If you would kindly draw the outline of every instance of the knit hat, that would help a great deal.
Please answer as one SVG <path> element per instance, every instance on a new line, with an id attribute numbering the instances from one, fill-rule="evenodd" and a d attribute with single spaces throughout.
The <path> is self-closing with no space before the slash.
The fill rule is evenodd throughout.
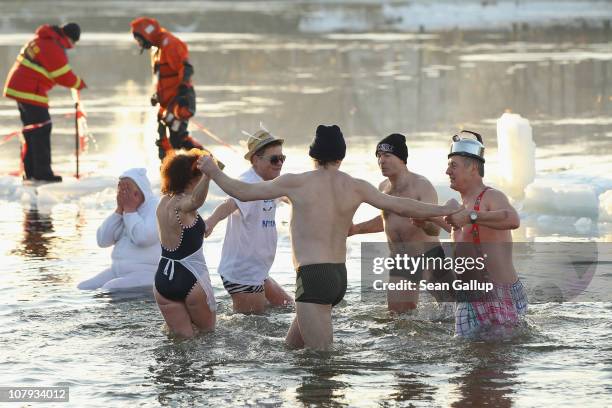
<path id="1" fill-rule="evenodd" d="M 386 153 L 390 153 L 398 157 L 405 163 L 407 162 L 408 152 L 406 143 L 406 139 L 404 135 L 395 133 L 397 134 L 392 134 L 383 139 L 377 144 L 376 151 L 376 155 L 382 152 Z"/>
<path id="2" fill-rule="evenodd" d="M 61 27 L 61 29 L 65 36 L 69 38 L 74 42 L 76 43 L 80 39 L 80 35 L 81 31 L 80 26 L 76 23 L 67 23 Z"/>
<path id="3" fill-rule="evenodd" d="M 323 161 L 334 161 L 344 159 L 346 151 L 346 146 L 343 135 L 340 129 L 337 125 L 327 126 L 323 125 L 319 125 L 316 130 L 316 134 L 311 146 L 310 144 L 309 154 L 312 158 Z"/>

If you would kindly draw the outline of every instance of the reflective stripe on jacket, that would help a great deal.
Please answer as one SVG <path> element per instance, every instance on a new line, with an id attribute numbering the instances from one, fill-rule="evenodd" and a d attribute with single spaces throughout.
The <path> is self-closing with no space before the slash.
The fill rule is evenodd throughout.
<path id="1" fill-rule="evenodd" d="M 55 28 L 49 25 L 42 25 L 36 31 L 36 37 L 25 45 L 8 75 L 4 89 L 4 96 L 26 103 L 48 107 L 48 91 L 57 84 L 70 88 L 82 89 L 84 85 L 83 81 L 73 73 L 68 61 L 66 50 L 72 47 L 70 41 Z"/>

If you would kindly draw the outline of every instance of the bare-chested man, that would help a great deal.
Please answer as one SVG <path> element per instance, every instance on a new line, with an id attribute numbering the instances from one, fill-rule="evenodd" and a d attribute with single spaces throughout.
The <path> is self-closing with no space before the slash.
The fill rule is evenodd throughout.
<path id="1" fill-rule="evenodd" d="M 298 174 L 284 174 L 273 180 L 249 184 L 229 177 L 218 168 L 213 159 L 202 158 L 199 163 L 199 168 L 208 175 L 228 194 L 242 201 L 270 199 L 286 196 L 292 204 L 291 231 L 294 265 L 297 271 L 295 300 L 297 315 L 289 329 L 286 339 L 287 344 L 293 347 L 305 347 L 322 350 L 329 349 L 333 340 L 331 313 L 332 307 L 340 302 L 345 294 L 347 282 L 346 259 L 346 239 L 355 211 L 363 201 L 377 208 L 389 210 L 405 216 L 425 218 L 452 214 L 460 208 L 455 200 L 443 206 L 432 205 L 405 198 L 394 197 L 382 193 L 365 181 L 354 178 L 338 169 L 345 156 L 346 148 L 343 136 L 338 126 L 326 126 L 320 125 L 308 152 L 314 160 L 315 170 Z"/>
<path id="2" fill-rule="evenodd" d="M 392 258 L 397 254 L 405 254 L 415 257 L 425 254 L 425 258 L 444 257 L 444 252 L 439 243 L 438 237 L 440 228 L 437 224 L 429 220 L 404 217 L 389 211 L 383 211 L 382 214 L 368 221 L 357 224 L 351 227 L 348 235 L 381 232 L 385 230 Z M 388 177 L 379 185 L 379 190 L 383 193 L 399 197 L 404 197 L 428 203 L 437 204 L 438 198 L 435 189 L 429 180 L 423 176 L 409 171 L 407 167 L 408 150 L 405 136 L 400 134 L 391 134 L 378 143 L 376 149 L 376 156 L 383 176 Z M 387 290 L 387 299 L 389 311 L 402 313 L 416 308 L 418 302 L 419 290 L 395 290 Z M 417 283 L 423 278 L 423 270 L 415 271 L 402 270 L 394 268 L 389 273 L 389 282 L 396 283 L 406 280 Z M 436 279 L 432 276 L 434 272 L 426 270 L 425 277 L 428 281 L 439 280 L 439 273 L 436 273 Z M 448 275 L 453 275 L 449 270 Z M 440 273 L 446 274 L 445 270 Z"/>
<path id="3" fill-rule="evenodd" d="M 501 191 L 483 185 L 484 169 L 484 148 L 480 134 L 469 131 L 463 131 L 454 136 L 448 159 L 448 167 L 446 173 L 450 179 L 450 187 L 460 193 L 465 209 L 445 218 L 453 229 L 452 238 L 455 243 L 465 243 L 455 245 L 456 251 L 455 256 L 483 256 L 485 260 L 484 280 L 493 283 L 493 290 L 476 297 L 458 299 L 456 313 L 456 336 L 471 336 L 478 333 L 481 329 L 495 329 L 515 326 L 527 309 L 527 298 L 522 284 L 513 266 L 511 245 L 512 241 L 511 230 L 519 227 L 520 221 L 518 214 Z M 469 137 L 475 136 L 477 141 Z"/>

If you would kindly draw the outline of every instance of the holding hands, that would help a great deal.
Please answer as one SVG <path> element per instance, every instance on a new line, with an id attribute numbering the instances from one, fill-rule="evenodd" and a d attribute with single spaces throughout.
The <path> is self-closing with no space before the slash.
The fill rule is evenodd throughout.
<path id="1" fill-rule="evenodd" d="M 470 211 L 468 211 L 465 207 L 461 207 L 460 211 L 454 213 L 444 218 L 445 222 L 449 224 L 455 230 L 461 229 L 466 224 L 470 223 L 469 215 Z"/>
<path id="2" fill-rule="evenodd" d="M 203 173 L 211 179 L 217 171 L 221 171 L 215 159 L 210 155 L 204 155 L 198 159 L 197 164 L 197 168 Z"/>
<path id="3" fill-rule="evenodd" d="M 451 215 L 456 213 L 459 212 L 465 208 L 463 206 L 459 204 L 457 200 L 453 198 L 450 198 L 444 205 L 444 207 L 448 210 Z"/>

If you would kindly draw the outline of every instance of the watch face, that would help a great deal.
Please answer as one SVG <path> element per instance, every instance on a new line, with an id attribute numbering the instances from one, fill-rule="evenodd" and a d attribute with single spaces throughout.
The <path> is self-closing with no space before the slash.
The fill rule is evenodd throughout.
<path id="1" fill-rule="evenodd" d="M 473 222 L 477 220 L 477 213 L 475 212 L 471 212 L 469 216 L 471 221 Z"/>

